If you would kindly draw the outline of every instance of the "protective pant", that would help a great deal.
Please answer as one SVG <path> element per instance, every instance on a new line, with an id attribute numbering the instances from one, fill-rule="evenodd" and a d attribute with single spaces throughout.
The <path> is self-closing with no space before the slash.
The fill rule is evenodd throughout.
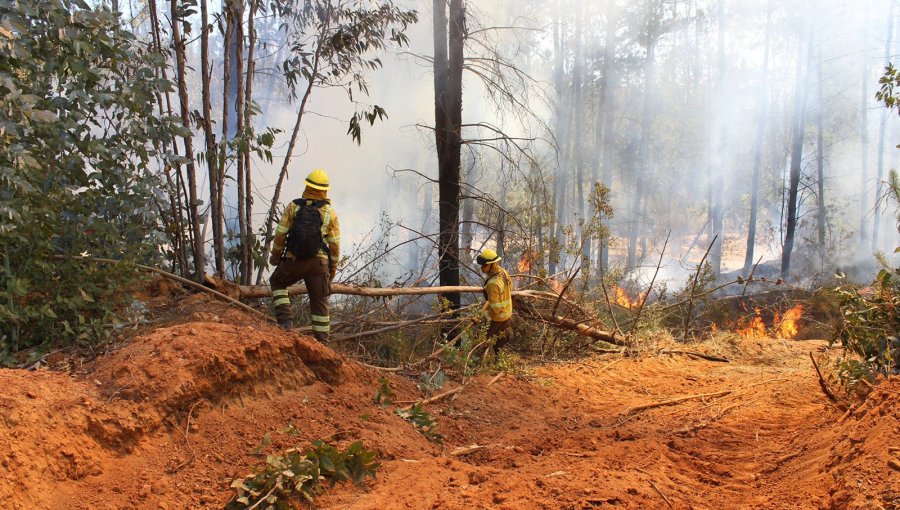
<path id="1" fill-rule="evenodd" d="M 290 298 L 288 294 L 287 287 L 303 280 L 307 288 L 310 306 L 311 324 L 314 336 L 320 341 L 324 342 L 328 340 L 330 329 L 330 321 L 328 304 L 329 286 L 328 262 L 319 256 L 300 259 L 282 259 L 269 279 L 272 291 L 274 312 L 280 326 L 290 330 L 293 326 L 293 317 Z"/>
<path id="2" fill-rule="evenodd" d="M 491 321 L 487 334 L 487 339 L 494 339 L 493 350 L 496 354 L 510 339 L 512 331 L 510 328 L 511 324 L 511 320 L 507 320 L 501 322 Z"/>

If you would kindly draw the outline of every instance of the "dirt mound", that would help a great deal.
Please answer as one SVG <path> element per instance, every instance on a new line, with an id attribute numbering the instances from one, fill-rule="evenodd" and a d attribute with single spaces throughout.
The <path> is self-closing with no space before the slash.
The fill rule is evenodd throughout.
<path id="1" fill-rule="evenodd" d="M 318 502 L 325 508 L 754 508 L 897 508 L 900 503 L 900 455 L 900 379 L 879 385 L 863 403 L 844 414 L 824 399 L 808 357 L 809 350 L 824 350 L 825 343 L 755 339 L 722 346 L 708 353 L 731 357 L 727 364 L 679 354 L 635 359 L 610 356 L 535 368 L 531 378 L 476 376 L 457 397 L 425 406 L 439 421 L 445 445 L 433 444 L 393 412 L 401 404 L 421 397 L 410 379 L 369 369 L 345 359 L 311 339 L 256 322 L 241 312 L 215 309 L 194 298 L 185 301 L 175 324 L 150 330 L 75 375 L 46 371 L 2 370 L 0 378 L 6 391 L 0 398 L 0 445 L 3 449 L 0 494 L 6 507 L 45 509 L 158 509 L 219 508 L 229 499 L 231 478 L 245 475 L 268 454 L 321 439 L 336 443 L 358 440 L 382 453 L 378 479 L 361 488 L 346 484 L 326 493 Z M 389 378 L 397 404 L 381 408 L 372 401 L 381 377 Z"/>

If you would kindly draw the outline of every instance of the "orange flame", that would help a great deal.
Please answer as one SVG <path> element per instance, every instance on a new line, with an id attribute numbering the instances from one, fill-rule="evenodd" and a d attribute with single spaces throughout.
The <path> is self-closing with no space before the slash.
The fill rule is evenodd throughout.
<path id="1" fill-rule="evenodd" d="M 555 279 L 552 278 L 548 279 L 548 284 L 553 291 L 558 294 L 560 294 L 563 292 L 564 288 L 563 284 L 562 284 L 558 281 Z"/>
<path id="2" fill-rule="evenodd" d="M 523 254 L 517 265 L 517 268 L 520 273 L 526 273 L 530 271 L 532 266 L 533 256 L 531 250 L 526 250 Z"/>
<path id="3" fill-rule="evenodd" d="M 640 292 L 635 299 L 631 299 L 628 295 L 625 290 L 614 285 L 611 290 L 613 291 L 612 301 L 620 306 L 627 308 L 634 308 L 640 305 L 646 295 L 646 291 Z"/>
<path id="4" fill-rule="evenodd" d="M 713 332 L 717 332 L 719 331 L 719 327 L 718 326 L 714 321 L 711 325 L 711 331 Z"/>
<path id="5" fill-rule="evenodd" d="M 777 333 L 781 338 L 790 339 L 796 337 L 798 330 L 798 323 L 803 313 L 804 309 L 802 305 L 798 304 L 787 311 L 779 322 L 779 316 L 776 312 L 775 319 L 775 323 L 778 324 L 778 329 Z"/>
<path id="6" fill-rule="evenodd" d="M 754 308 L 755 315 L 748 322 L 743 319 L 739 320 L 735 332 L 736 333 L 743 338 L 761 338 L 766 336 L 766 331 L 765 324 L 761 316 L 760 309 L 758 308 Z"/>

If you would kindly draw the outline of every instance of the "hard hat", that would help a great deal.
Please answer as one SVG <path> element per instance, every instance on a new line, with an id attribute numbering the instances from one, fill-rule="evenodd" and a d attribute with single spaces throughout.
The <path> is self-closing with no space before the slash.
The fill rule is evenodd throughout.
<path id="1" fill-rule="evenodd" d="M 490 264 L 501 261 L 502 257 L 498 256 L 495 250 L 491 249 L 484 249 L 476 258 L 476 262 L 481 266 Z"/>
<path id="2" fill-rule="evenodd" d="M 315 169 L 306 177 L 305 181 L 306 185 L 312 188 L 320 190 L 329 190 L 329 178 L 325 171 L 321 169 Z"/>

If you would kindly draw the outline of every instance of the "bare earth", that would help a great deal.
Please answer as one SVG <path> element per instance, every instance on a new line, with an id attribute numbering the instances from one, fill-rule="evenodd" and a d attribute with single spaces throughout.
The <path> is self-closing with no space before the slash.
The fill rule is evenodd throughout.
<path id="1" fill-rule="evenodd" d="M 822 341 L 743 340 L 730 348 L 731 363 L 710 362 L 683 356 L 606 357 L 535 368 L 534 377 L 503 376 L 488 388 L 489 376 L 475 377 L 455 399 L 427 405 L 446 440 L 444 446 L 432 444 L 389 408 L 378 407 L 372 400 L 383 374 L 344 358 L 307 337 L 282 332 L 243 313 L 220 309 L 217 315 L 190 310 L 204 308 L 186 303 L 181 321 L 147 331 L 117 351 L 68 372 L 0 370 L 0 500 L 7 509 L 153 509 L 221 508 L 229 499 L 231 478 L 248 474 L 265 457 L 252 454 L 268 431 L 273 442 L 264 451 L 275 452 L 322 438 L 341 444 L 358 439 L 383 455 L 377 479 L 361 487 L 345 484 L 327 492 L 317 501 L 320 508 L 386 509 L 555 508 L 838 509 L 900 509 L 900 378 L 887 381 L 846 414 L 826 401 L 808 355 L 825 349 Z M 389 374 L 398 402 L 421 398 L 412 381 Z M 284 433 L 290 424 L 300 431 L 300 436 Z M 660 406 L 639 407 L 704 394 Z M 460 447 L 483 446 L 459 455 Z"/>

